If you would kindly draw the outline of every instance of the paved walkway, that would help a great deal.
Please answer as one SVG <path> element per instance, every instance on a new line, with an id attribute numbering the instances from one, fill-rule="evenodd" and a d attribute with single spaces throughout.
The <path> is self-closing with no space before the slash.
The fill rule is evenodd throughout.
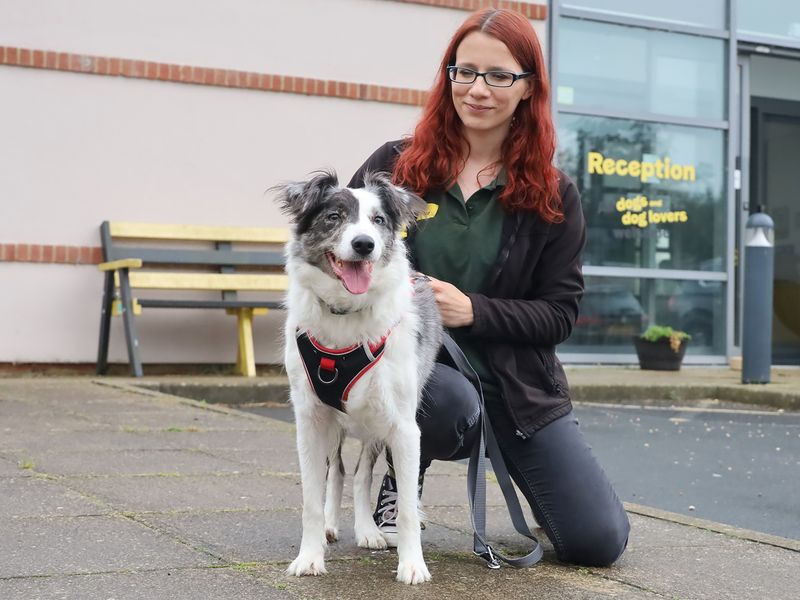
<path id="1" fill-rule="evenodd" d="M 373 552 L 355 547 L 352 531 L 352 487 L 346 481 L 343 539 L 329 549 L 328 576 L 297 579 L 284 574 L 285 567 L 296 554 L 300 538 L 300 490 L 293 426 L 271 419 L 130 386 L 123 380 L 29 378 L 0 380 L 0 599 L 155 599 L 374 598 L 383 596 L 444 599 L 532 597 L 568 599 L 621 598 L 789 599 L 798 597 L 800 542 L 750 532 L 628 504 L 633 527 L 629 548 L 617 566 L 601 570 L 558 564 L 549 545 L 543 563 L 531 569 L 490 571 L 472 556 L 463 464 L 436 463 L 426 480 L 424 500 L 430 520 L 422 543 L 434 581 L 413 589 L 393 581 L 394 551 Z M 489 526 L 492 538 L 514 548 L 517 538 L 503 513 L 498 489 L 489 485 Z M 345 463 L 352 472 L 357 445 L 347 443 Z"/>

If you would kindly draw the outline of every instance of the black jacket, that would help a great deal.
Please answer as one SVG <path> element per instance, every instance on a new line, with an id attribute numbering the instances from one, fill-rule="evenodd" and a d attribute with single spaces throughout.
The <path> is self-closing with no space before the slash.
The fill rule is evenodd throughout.
<path id="1" fill-rule="evenodd" d="M 468 328 L 469 334 L 481 339 L 508 410 L 517 427 L 517 435 L 524 438 L 572 410 L 565 373 L 555 354 L 555 346 L 569 337 L 578 315 L 578 306 L 585 287 L 580 263 L 585 241 L 585 224 L 579 195 L 575 184 L 561 171 L 559 191 L 565 219 L 561 224 L 546 223 L 534 212 L 507 212 L 504 220 L 501 250 L 483 293 L 468 293 L 473 305 L 474 323 Z M 385 144 L 372 154 L 351 179 L 348 187 L 362 187 L 365 173 L 379 171 L 390 172 L 402 148 L 402 141 L 393 141 Z M 408 242 L 413 254 L 413 231 L 409 231 Z"/>

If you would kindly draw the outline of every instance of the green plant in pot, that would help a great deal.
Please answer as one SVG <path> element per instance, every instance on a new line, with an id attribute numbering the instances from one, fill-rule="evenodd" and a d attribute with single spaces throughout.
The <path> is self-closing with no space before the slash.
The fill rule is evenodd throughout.
<path id="1" fill-rule="evenodd" d="M 666 370 L 675 371 L 679 370 L 685 353 L 687 344 L 692 337 L 684 331 L 675 330 L 668 326 L 651 325 L 642 335 L 633 338 L 641 369 L 656 370 Z"/>

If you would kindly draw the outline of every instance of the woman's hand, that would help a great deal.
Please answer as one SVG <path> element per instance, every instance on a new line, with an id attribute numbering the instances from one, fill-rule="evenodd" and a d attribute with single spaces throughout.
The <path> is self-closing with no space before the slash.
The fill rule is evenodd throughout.
<path id="1" fill-rule="evenodd" d="M 452 284 L 430 277 L 430 283 L 433 290 L 438 307 L 442 317 L 444 326 L 449 327 L 461 327 L 473 325 L 474 317 L 472 303 L 469 297 L 464 294 Z"/>

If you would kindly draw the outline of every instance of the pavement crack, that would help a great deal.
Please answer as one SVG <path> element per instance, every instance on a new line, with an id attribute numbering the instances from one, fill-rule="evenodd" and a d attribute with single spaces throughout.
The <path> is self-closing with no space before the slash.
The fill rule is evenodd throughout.
<path id="1" fill-rule="evenodd" d="M 229 566 L 230 562 L 220 555 L 216 554 L 205 548 L 196 545 L 182 538 L 166 528 L 146 521 L 142 519 L 136 514 L 124 512 L 119 512 L 118 515 L 122 517 L 145 527 L 182 545 L 194 551 L 205 555 L 221 563 Z"/>
<path id="2" fill-rule="evenodd" d="M 118 575 L 141 574 L 183 571 L 193 571 L 211 568 L 226 568 L 226 566 L 191 566 L 185 567 L 175 566 L 177 567 L 119 569 L 92 571 L 63 572 L 43 574 L 10 576 L 0 576 L 0 581 L 29 580 L 69 577 L 97 576 L 98 575 Z"/>
<path id="3" fill-rule="evenodd" d="M 581 574 L 601 579 L 626 586 L 627 587 L 642 591 L 664 598 L 674 599 L 676 597 L 671 594 L 666 594 L 640 584 L 605 574 L 586 567 L 575 567 L 576 571 Z"/>

